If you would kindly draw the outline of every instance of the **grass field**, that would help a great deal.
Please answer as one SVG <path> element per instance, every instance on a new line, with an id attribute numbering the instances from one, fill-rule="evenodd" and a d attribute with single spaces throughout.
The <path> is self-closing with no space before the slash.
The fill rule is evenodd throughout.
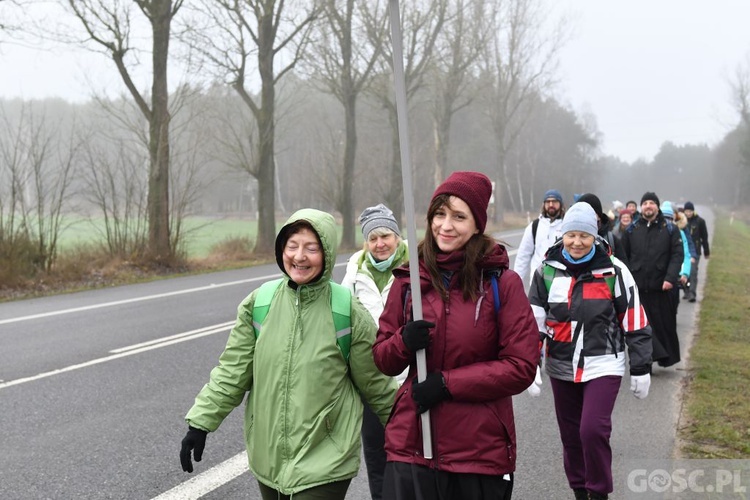
<path id="1" fill-rule="evenodd" d="M 717 217 L 711 255 L 709 259 L 697 333 L 691 351 L 689 365 L 690 372 L 678 437 L 681 444 L 680 454 L 686 458 L 710 458 L 737 459 L 750 457 L 750 400 L 747 396 L 750 378 L 750 283 L 748 270 L 750 266 L 750 230 L 746 224 L 737 220 L 731 225 L 726 217 Z"/>
<path id="2" fill-rule="evenodd" d="M 248 238 L 254 242 L 257 232 L 257 221 L 248 219 L 229 218 L 189 217 L 184 222 L 185 245 L 188 258 L 193 259 L 199 259 L 206 258 L 210 253 L 213 246 L 222 241 L 238 238 Z M 64 230 L 61 235 L 59 244 L 62 251 L 73 248 L 78 245 L 95 243 L 104 241 L 104 223 L 98 219 L 68 219 Z M 356 248 L 361 247 L 363 240 L 359 224 L 355 229 Z M 286 219 L 276 221 L 277 229 L 281 227 Z M 417 232 L 420 238 L 424 235 L 424 229 L 420 227 Z M 338 229 L 339 239 L 342 234 L 342 228 L 339 224 Z"/>
<path id="3" fill-rule="evenodd" d="M 184 230 L 186 247 L 189 258 L 203 258 L 209 255 L 211 247 L 217 243 L 226 239 L 246 237 L 254 240 L 257 232 L 257 221 L 235 218 L 188 217 L 184 220 Z M 60 237 L 60 248 L 64 251 L 82 244 L 93 244 L 104 241 L 104 225 L 101 219 L 70 219 L 66 219 L 66 226 Z"/>

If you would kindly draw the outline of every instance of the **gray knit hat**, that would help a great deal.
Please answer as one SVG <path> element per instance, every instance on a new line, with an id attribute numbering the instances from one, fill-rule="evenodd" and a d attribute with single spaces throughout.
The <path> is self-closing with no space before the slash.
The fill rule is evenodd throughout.
<path id="1" fill-rule="evenodd" d="M 375 229 L 380 227 L 384 227 L 393 231 L 396 235 L 400 236 L 399 228 L 392 211 L 382 203 L 376 206 L 366 208 L 359 217 L 359 222 L 361 225 L 363 237 L 367 240 L 370 232 Z"/>
<path id="2" fill-rule="evenodd" d="M 581 231 L 596 236 L 597 234 L 597 217 L 595 211 L 588 203 L 579 201 L 571 206 L 564 216 L 561 228 L 563 234 L 570 231 Z"/>

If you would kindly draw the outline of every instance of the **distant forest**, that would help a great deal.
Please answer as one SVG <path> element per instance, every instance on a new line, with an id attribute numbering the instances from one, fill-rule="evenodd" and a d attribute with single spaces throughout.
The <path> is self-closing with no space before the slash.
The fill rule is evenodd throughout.
<path id="1" fill-rule="evenodd" d="M 662 199 L 731 205 L 742 204 L 748 191 L 748 167 L 743 167 L 741 151 L 748 135 L 742 125 L 727 135 L 721 143 L 712 148 L 704 144 L 674 144 L 666 141 L 652 161 L 625 162 L 615 157 L 601 155 L 598 150 L 599 131 L 553 98 L 538 101 L 508 156 L 503 208 L 516 212 L 536 212 L 546 189 L 559 189 L 569 202 L 575 193 L 595 192 L 606 206 L 615 200 L 639 199 L 644 190 L 655 190 Z M 69 211 L 91 214 L 100 208 L 95 178 L 113 175 L 110 197 L 117 198 L 118 192 L 136 188 L 145 198 L 148 174 L 148 156 L 139 139 L 146 135 L 137 112 L 127 99 L 105 103 L 72 104 L 59 100 L 29 101 L 0 101 L 0 175 L 3 200 L 8 200 L 11 164 L 43 147 L 48 150 L 46 175 L 54 177 L 72 161 L 70 197 L 65 208 Z M 358 147 L 355 173 L 351 187 L 342 185 L 343 119 L 337 102 L 311 82 L 289 76 L 278 95 L 280 114 L 276 130 L 276 211 L 281 217 L 306 206 L 335 212 L 338 192 L 350 188 L 356 211 L 388 199 L 390 162 L 393 156 L 392 134 L 387 113 L 375 99 L 363 99 L 358 108 Z M 233 92 L 221 86 L 204 90 L 182 89 L 172 124 L 172 202 L 183 206 L 184 214 L 257 216 L 257 182 L 248 170 L 253 158 L 249 140 L 254 135 L 247 111 Z M 496 179 L 497 156 L 495 138 L 480 98 L 456 113 L 452 126 L 447 173 L 457 170 L 478 170 Z M 411 141 L 416 210 L 424 212 L 435 183 L 435 132 L 426 95 L 410 109 Z"/>

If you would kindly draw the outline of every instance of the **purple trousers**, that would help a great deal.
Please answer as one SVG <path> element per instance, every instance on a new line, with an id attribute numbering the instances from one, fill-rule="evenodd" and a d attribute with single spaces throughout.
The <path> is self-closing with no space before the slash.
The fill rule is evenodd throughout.
<path id="1" fill-rule="evenodd" d="M 604 495 L 613 492 L 613 484 L 611 467 L 612 453 L 610 445 L 611 426 L 611 417 L 621 382 L 622 376 L 605 376 L 582 383 L 569 382 L 550 378 L 555 404 L 555 409 L 563 447 L 564 467 L 569 484 L 572 489 L 583 488 Z"/>

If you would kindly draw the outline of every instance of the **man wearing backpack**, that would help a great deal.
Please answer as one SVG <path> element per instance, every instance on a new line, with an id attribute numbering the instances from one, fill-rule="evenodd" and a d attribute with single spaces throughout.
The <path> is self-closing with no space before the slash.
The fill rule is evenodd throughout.
<path id="1" fill-rule="evenodd" d="M 183 441 L 180 455 L 183 471 L 193 472 L 192 456 L 201 461 L 208 433 L 216 430 L 227 415 L 245 399 L 244 430 L 250 471 L 259 483 L 261 497 L 265 500 L 276 499 L 283 495 L 301 499 L 324 498 L 331 500 L 344 500 L 351 479 L 357 475 L 360 463 L 360 433 L 363 411 L 362 396 L 385 426 L 397 391 L 395 380 L 382 374 L 374 364 L 372 346 L 377 328 L 371 316 L 357 300 L 352 300 L 350 291 L 330 281 L 336 257 L 337 236 L 335 220 L 330 214 L 312 209 L 301 209 L 289 219 L 276 238 L 275 250 L 277 262 L 284 274 L 282 279 L 253 291 L 238 307 L 237 321 L 231 332 L 224 352 L 186 417 L 189 428 Z"/>
<path id="2" fill-rule="evenodd" d="M 697 255 L 692 262 L 688 287 L 683 298 L 695 303 L 698 280 L 698 268 L 701 255 L 708 260 L 710 252 L 707 229 L 705 220 L 696 213 L 694 205 L 691 201 L 687 201 L 684 206 L 684 213 L 687 218 L 688 224 L 686 230 L 690 235 L 694 243 Z"/>
<path id="3" fill-rule="evenodd" d="M 561 235 L 560 229 L 565 210 L 562 196 L 558 190 L 550 189 L 545 193 L 541 210 L 540 216 L 527 226 L 518 249 L 514 265 L 514 271 L 521 277 L 525 284 L 529 283 L 535 271 L 542 262 L 547 249 L 552 246 Z"/>
<path id="4" fill-rule="evenodd" d="M 628 259 L 630 270 L 638 287 L 640 297 L 653 333 L 653 359 L 662 367 L 672 366 L 680 361 L 680 347 L 676 328 L 675 297 L 672 290 L 678 283 L 684 256 L 683 245 L 680 230 L 671 222 L 665 219 L 659 207 L 659 199 L 654 192 L 646 192 L 641 199 L 641 217 L 630 225 L 622 236 L 622 244 Z"/>

